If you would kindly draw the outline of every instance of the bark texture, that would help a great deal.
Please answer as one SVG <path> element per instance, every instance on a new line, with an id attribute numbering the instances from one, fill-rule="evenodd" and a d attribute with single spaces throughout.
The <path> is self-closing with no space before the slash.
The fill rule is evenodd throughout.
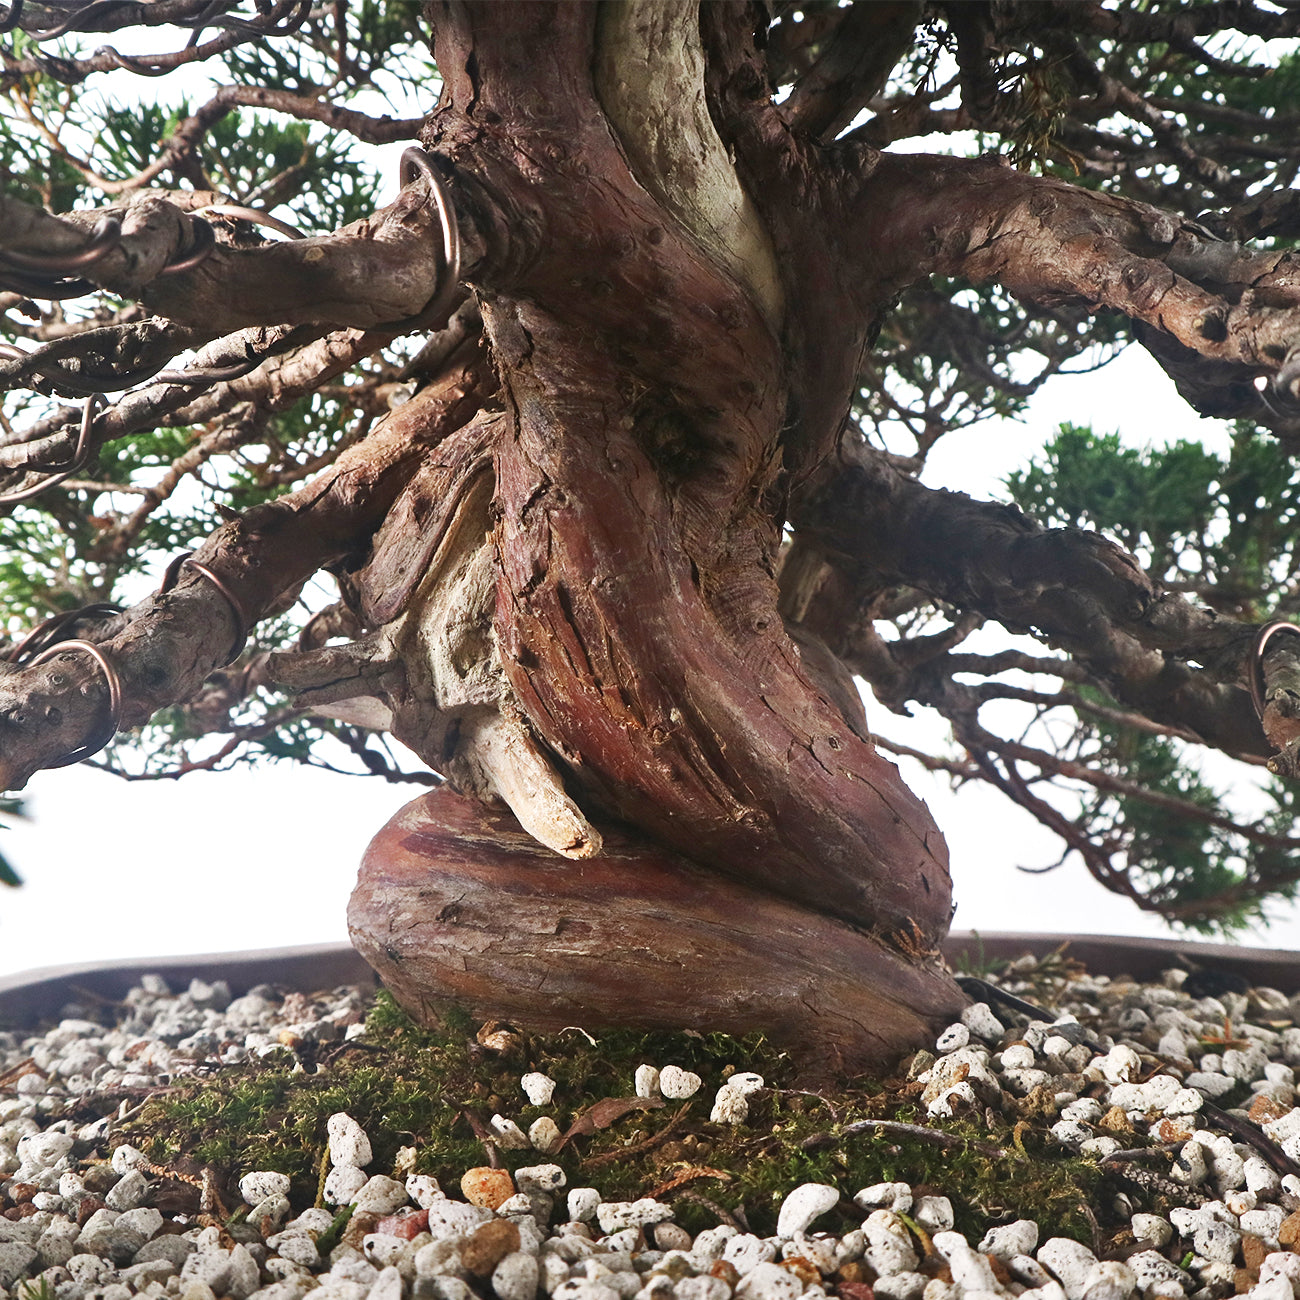
<path id="1" fill-rule="evenodd" d="M 348 911 L 353 941 L 398 1000 L 431 1022 L 455 1006 L 541 1032 L 578 1024 L 592 1031 L 625 1026 L 746 1033 L 760 1027 L 795 1051 L 809 1076 L 861 1070 L 923 1036 L 930 1025 L 955 1016 L 966 1000 L 953 982 L 933 966 L 918 965 L 834 918 L 722 877 L 618 827 L 605 826 L 603 853 L 583 863 L 565 862 L 519 831 L 508 816 L 445 790 L 423 795 L 402 809 L 371 843 Z"/>

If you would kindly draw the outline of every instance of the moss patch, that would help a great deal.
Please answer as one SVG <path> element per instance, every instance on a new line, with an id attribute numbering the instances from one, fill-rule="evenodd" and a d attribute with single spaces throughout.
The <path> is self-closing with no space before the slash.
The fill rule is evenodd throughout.
<path id="1" fill-rule="evenodd" d="M 592 1185 L 611 1201 L 653 1195 L 674 1203 L 679 1222 L 694 1232 L 727 1217 L 761 1235 L 773 1231 L 780 1203 L 794 1186 L 809 1181 L 835 1184 L 848 1196 L 874 1182 L 899 1181 L 952 1198 L 960 1231 L 976 1242 L 990 1223 L 1024 1216 L 1038 1221 L 1044 1235 L 1069 1235 L 1096 1246 L 1097 1220 L 1089 1207 L 1109 1204 L 1102 1165 L 1066 1153 L 1045 1134 L 1051 1119 L 1014 1102 L 978 1121 L 950 1121 L 939 1130 L 925 1124 L 919 1084 L 901 1078 L 856 1080 L 814 1094 L 796 1089 L 793 1062 L 759 1036 L 738 1040 L 723 1035 L 607 1033 L 594 1040 L 577 1028 L 543 1038 L 492 1025 L 478 1032 L 463 1018 L 436 1032 L 416 1027 L 385 993 L 379 994 L 362 1039 L 318 1048 L 312 1060 L 287 1049 L 255 1064 L 236 1066 L 158 1097 L 116 1132 L 116 1140 L 138 1146 L 158 1165 L 206 1165 L 232 1198 L 239 1176 L 253 1169 L 274 1169 L 292 1177 L 292 1199 L 298 1209 L 317 1200 L 327 1148 L 326 1121 L 336 1111 L 349 1112 L 369 1133 L 376 1154 L 370 1172 L 390 1172 L 400 1146 L 416 1149 L 415 1171 L 434 1175 L 454 1197 L 464 1170 L 488 1162 L 481 1136 L 494 1113 L 512 1117 L 525 1131 L 536 1117 L 550 1114 L 563 1132 L 599 1101 L 632 1097 L 636 1066 L 674 1064 L 699 1074 L 705 1083 L 694 1099 L 628 1111 L 570 1139 L 557 1155 L 507 1149 L 499 1154 L 506 1168 L 554 1161 L 565 1170 L 569 1186 Z M 735 1127 L 708 1121 L 715 1090 L 735 1071 L 755 1071 L 769 1086 L 749 1098 L 749 1122 Z M 518 1080 L 529 1069 L 556 1079 L 554 1102 L 544 1108 L 529 1105 Z M 863 1215 L 846 1200 L 817 1226 L 842 1232 L 859 1224 Z M 865 1125 L 870 1119 L 917 1125 L 923 1133 Z"/>

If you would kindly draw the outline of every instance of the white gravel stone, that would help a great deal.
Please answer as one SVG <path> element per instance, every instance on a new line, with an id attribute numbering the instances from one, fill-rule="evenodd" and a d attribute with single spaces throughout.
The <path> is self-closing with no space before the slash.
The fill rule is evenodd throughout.
<path id="1" fill-rule="evenodd" d="M 527 1135 L 529 1143 L 534 1149 L 545 1154 L 550 1154 L 559 1150 L 563 1136 L 556 1122 L 549 1116 L 543 1116 L 536 1119 L 529 1127 Z"/>
<path id="2" fill-rule="evenodd" d="M 534 1071 L 523 1074 L 520 1081 L 522 1089 L 527 1096 L 530 1103 L 535 1106 L 545 1106 L 550 1104 L 555 1090 L 556 1084 L 555 1080 L 540 1072 Z"/>
<path id="3" fill-rule="evenodd" d="M 1137 1052 L 1125 1044 L 1116 1044 L 1105 1057 L 1098 1058 L 1094 1066 L 1108 1083 L 1115 1084 L 1134 1081 L 1142 1072 L 1141 1059 Z"/>
<path id="4" fill-rule="evenodd" d="M 996 1042 L 1005 1031 L 1004 1027 L 987 1003 L 981 1001 L 970 1004 L 961 1011 L 960 1022 L 975 1036 L 990 1042 Z"/>
<path id="5" fill-rule="evenodd" d="M 836 1187 L 825 1184 L 806 1183 L 797 1187 L 786 1196 L 779 1211 L 776 1233 L 779 1238 L 788 1240 L 806 1232 L 813 1221 L 837 1205 L 841 1195 Z"/>
<path id="6" fill-rule="evenodd" d="M 1155 1250 L 1137 1252 L 1125 1261 L 1133 1272 L 1139 1289 L 1148 1293 L 1168 1296 L 1180 1293 L 1192 1284 L 1190 1275 Z"/>
<path id="7" fill-rule="evenodd" d="M 1037 1289 L 1048 1285 L 1059 1286 L 1044 1267 L 1029 1254 L 1014 1255 L 1006 1261 L 1008 1271 L 1015 1280 L 1026 1287 Z"/>
<path id="8" fill-rule="evenodd" d="M 1082 1300 L 1091 1271 L 1098 1261 L 1095 1254 L 1081 1243 L 1066 1238 L 1054 1237 L 1045 1242 L 1036 1253 L 1037 1260 L 1055 1276 L 1063 1288 L 1069 1300 Z"/>
<path id="9" fill-rule="evenodd" d="M 927 1103 L 927 1115 L 937 1118 L 952 1118 L 964 1111 L 970 1112 L 978 1105 L 975 1091 L 968 1081 L 960 1080 L 945 1089 Z"/>
<path id="10" fill-rule="evenodd" d="M 1249 1233 L 1276 1244 L 1279 1230 L 1286 1214 L 1280 1205 L 1270 1204 L 1259 1208 L 1251 1207 L 1244 1211 L 1234 1211 L 1230 1202 L 1228 1206 L 1230 1212 L 1237 1214 L 1239 1227 L 1243 1233 Z"/>
<path id="11" fill-rule="evenodd" d="M 1022 1070 L 1033 1066 L 1036 1058 L 1033 1048 L 1025 1042 L 1011 1044 L 1000 1053 L 1000 1065 L 1003 1070 Z"/>
<path id="12" fill-rule="evenodd" d="M 896 1274 L 879 1277 L 873 1284 L 873 1292 L 877 1300 L 920 1300 L 930 1279 L 923 1274 L 915 1272 L 902 1272 Z"/>
<path id="13" fill-rule="evenodd" d="M 352 1165 L 335 1165 L 327 1176 L 323 1191 L 323 1196 L 326 1203 L 341 1206 L 353 1203 L 357 1195 L 369 1180 L 369 1176 L 361 1169 Z"/>
<path id="14" fill-rule="evenodd" d="M 0 1286 L 7 1287 L 12 1286 L 16 1280 L 24 1275 L 37 1258 L 38 1253 L 36 1247 L 30 1244 L 21 1242 L 0 1242 Z"/>
<path id="15" fill-rule="evenodd" d="M 860 1190 L 853 1196 L 853 1203 L 860 1209 L 868 1211 L 880 1208 L 906 1213 L 913 1207 L 913 1196 L 910 1186 L 902 1182 L 877 1183 Z"/>
<path id="16" fill-rule="evenodd" d="M 407 1203 L 408 1198 L 405 1184 L 385 1175 L 372 1175 L 356 1194 L 355 1201 L 358 1212 L 373 1212 L 386 1215 L 394 1212 Z"/>
<path id="17" fill-rule="evenodd" d="M 66 1133 L 49 1131 L 29 1134 L 18 1141 L 16 1152 L 21 1165 L 30 1166 L 36 1171 L 52 1170 L 73 1150 L 74 1138 Z"/>
<path id="18" fill-rule="evenodd" d="M 494 1139 L 503 1150 L 525 1150 L 531 1147 L 528 1137 L 513 1119 L 495 1113 L 488 1122 Z"/>
<path id="19" fill-rule="evenodd" d="M 747 1233 L 733 1236 L 726 1242 L 721 1258 L 734 1265 L 739 1273 L 746 1274 L 760 1264 L 774 1261 L 776 1253 L 775 1243 Z"/>
<path id="20" fill-rule="evenodd" d="M 728 1300 L 732 1293 L 731 1288 L 723 1278 L 707 1276 L 689 1277 L 680 1279 L 673 1285 L 669 1279 L 671 1289 L 669 1293 L 678 1300 Z"/>
<path id="21" fill-rule="evenodd" d="M 978 1249 L 1006 1261 L 1018 1256 L 1031 1256 L 1038 1245 L 1039 1231 L 1038 1224 L 1032 1220 L 1020 1219 L 1011 1223 L 992 1227 L 985 1234 L 979 1243 Z"/>
<path id="22" fill-rule="evenodd" d="M 692 1256 L 706 1267 L 724 1256 L 726 1245 L 733 1238 L 740 1235 L 738 1229 L 730 1225 L 719 1225 L 718 1227 L 705 1230 L 696 1235 L 691 1251 Z"/>
<path id="23" fill-rule="evenodd" d="M 879 1274 L 888 1274 L 916 1270 L 919 1259 L 906 1225 L 893 1212 L 881 1209 L 873 1212 L 862 1225 L 867 1242 L 865 1258 Z"/>
<path id="24" fill-rule="evenodd" d="M 1131 1218 L 1131 1228 L 1136 1240 L 1149 1243 L 1156 1249 L 1162 1249 L 1173 1239 L 1173 1228 L 1167 1220 L 1158 1215 L 1147 1213 L 1135 1213 Z"/>
<path id="25" fill-rule="evenodd" d="M 912 1218 L 923 1228 L 932 1233 L 948 1231 L 952 1229 L 954 1224 L 954 1213 L 951 1201 L 948 1197 L 933 1195 L 919 1197 L 915 1202 L 912 1212 Z"/>
<path id="26" fill-rule="evenodd" d="M 1273 1275 L 1266 1279 L 1262 1278 L 1245 1293 L 1251 1300 L 1295 1300 L 1295 1292 L 1287 1278 L 1279 1275 Z"/>
<path id="27" fill-rule="evenodd" d="M 735 1293 L 742 1300 L 796 1300 L 803 1292 L 803 1283 L 790 1271 L 774 1263 L 763 1263 L 746 1273 L 741 1279 Z"/>
<path id="28" fill-rule="evenodd" d="M 384 1267 L 366 1294 L 368 1300 L 401 1300 L 402 1294 L 402 1279 L 400 1271 L 395 1267 Z"/>
<path id="29" fill-rule="evenodd" d="M 536 1256 L 521 1251 L 508 1253 L 497 1264 L 491 1275 L 491 1285 L 499 1300 L 533 1300 L 537 1292 L 539 1279 L 539 1264 Z"/>
<path id="30" fill-rule="evenodd" d="M 640 1064 L 634 1074 L 634 1090 L 637 1097 L 652 1098 L 659 1096 L 659 1079 L 660 1073 L 657 1067 L 647 1064 Z"/>
<path id="31" fill-rule="evenodd" d="M 562 1283 L 551 1292 L 553 1300 L 621 1300 L 619 1292 L 610 1286 L 583 1278 L 573 1278 Z"/>
<path id="32" fill-rule="evenodd" d="M 952 1274 L 953 1282 L 968 1294 L 973 1291 L 996 1293 L 1000 1288 L 987 1257 L 973 1248 L 960 1233 L 949 1231 L 939 1231 L 933 1237 L 933 1246 L 948 1263 Z"/>
<path id="33" fill-rule="evenodd" d="M 421 1208 L 427 1209 L 436 1200 L 443 1199 L 444 1195 L 436 1178 L 425 1174 L 415 1174 L 407 1176 L 405 1182 L 408 1197 Z"/>
<path id="34" fill-rule="evenodd" d="M 570 1219 L 579 1222 L 586 1222 L 594 1219 L 602 1198 L 598 1190 L 590 1187 L 574 1187 L 567 1192 L 567 1208 Z"/>
<path id="35" fill-rule="evenodd" d="M 964 1024 L 960 1022 L 956 1022 L 945 1029 L 935 1041 L 935 1048 L 938 1053 L 944 1054 L 965 1046 L 969 1044 L 971 1037 L 970 1029 Z"/>
<path id="36" fill-rule="evenodd" d="M 357 1121 L 345 1113 L 341 1112 L 330 1116 L 327 1123 L 330 1163 L 335 1166 L 349 1166 L 361 1169 L 369 1165 L 373 1158 L 370 1139 Z"/>
<path id="37" fill-rule="evenodd" d="M 1179 1148 L 1169 1172 L 1169 1177 L 1173 1180 L 1193 1187 L 1205 1181 L 1209 1170 L 1204 1151 L 1199 1142 L 1190 1139 Z"/>
<path id="38" fill-rule="evenodd" d="M 680 1068 L 674 1065 L 667 1065 L 661 1070 L 659 1076 L 659 1090 L 663 1097 L 670 1100 L 685 1100 L 695 1095 L 702 1087 L 702 1079 L 698 1074 Z"/>
<path id="39" fill-rule="evenodd" d="M 272 1171 L 254 1171 L 243 1176 L 239 1182 L 240 1194 L 246 1204 L 254 1206 L 270 1197 L 287 1197 L 290 1189 L 290 1179 L 288 1175 Z"/>
<path id="40" fill-rule="evenodd" d="M 495 1218 L 494 1212 L 486 1207 L 479 1206 L 444 1198 L 435 1201 L 428 1208 L 428 1230 L 434 1237 L 467 1235 L 483 1223 Z"/>
<path id="41" fill-rule="evenodd" d="M 734 1126 L 743 1124 L 748 1118 L 749 1105 L 744 1093 L 725 1085 L 717 1091 L 710 1115 L 710 1122 L 730 1124 Z"/>
<path id="42" fill-rule="evenodd" d="M 672 1217 L 673 1212 L 670 1206 L 649 1198 L 642 1198 L 633 1202 L 601 1202 L 596 1211 L 596 1219 L 603 1233 L 610 1234 L 625 1228 L 635 1228 L 651 1225 Z"/>
<path id="43" fill-rule="evenodd" d="M 514 1174 L 515 1182 L 520 1191 L 552 1193 L 557 1192 L 565 1187 L 567 1178 L 563 1170 L 559 1165 L 550 1163 L 516 1168 Z"/>
<path id="44" fill-rule="evenodd" d="M 146 1198 L 149 1188 L 148 1180 L 140 1170 L 134 1168 L 123 1175 L 105 1196 L 105 1203 L 111 1209 L 122 1211 L 132 1210 L 140 1206 Z"/>

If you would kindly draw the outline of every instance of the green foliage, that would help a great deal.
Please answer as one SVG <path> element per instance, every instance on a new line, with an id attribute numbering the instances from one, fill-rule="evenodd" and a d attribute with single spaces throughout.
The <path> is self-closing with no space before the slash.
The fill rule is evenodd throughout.
<path id="1" fill-rule="evenodd" d="M 1122 542 L 1165 586 L 1190 592 L 1212 607 L 1255 622 L 1295 614 L 1300 505 L 1300 472 L 1272 439 L 1239 425 L 1225 454 L 1216 454 L 1199 443 L 1179 440 L 1161 448 L 1126 447 L 1119 437 L 1066 423 L 1030 467 L 1009 477 L 1008 486 L 1014 502 L 1043 525 L 1096 529 Z M 1274 842 L 1300 831 L 1294 787 L 1272 779 L 1255 795 L 1263 808 L 1244 818 L 1238 799 L 1206 778 L 1186 742 L 1080 715 L 1070 750 L 1074 759 L 1127 782 L 1135 793 L 1095 790 L 1084 797 L 1078 827 L 1124 861 L 1132 884 L 1179 924 L 1204 933 L 1235 933 L 1266 916 L 1269 896 L 1281 903 L 1296 897 L 1299 870 L 1293 846 Z M 1086 688 L 1079 693 L 1114 708 L 1115 703 Z"/>
<path id="2" fill-rule="evenodd" d="M 1008 477 L 1009 494 L 1025 512 L 1046 525 L 1091 528 L 1113 536 L 1143 561 L 1153 575 L 1172 588 L 1190 590 L 1216 608 L 1260 621 L 1296 607 L 1292 581 L 1300 564 L 1300 472 L 1272 438 L 1246 425 L 1238 425 L 1227 456 L 1213 453 L 1197 442 L 1178 440 L 1165 447 L 1140 449 L 1124 445 L 1117 434 L 1098 435 L 1086 428 L 1066 423 L 1031 466 Z"/>
<path id="3" fill-rule="evenodd" d="M 1146 898 L 1162 909 L 1180 926 L 1202 934 L 1230 936 L 1264 920 L 1270 905 L 1294 901 L 1300 888 L 1294 847 L 1249 837 L 1234 823 L 1240 818 L 1228 793 L 1211 785 L 1181 742 L 1127 728 L 1090 726 L 1088 762 L 1098 770 L 1125 778 L 1143 794 L 1093 792 L 1084 802 L 1082 819 L 1090 834 L 1123 855 L 1130 878 Z M 1267 810 L 1248 819 L 1256 836 L 1282 838 L 1300 831 L 1295 787 L 1273 779 L 1262 790 Z"/>

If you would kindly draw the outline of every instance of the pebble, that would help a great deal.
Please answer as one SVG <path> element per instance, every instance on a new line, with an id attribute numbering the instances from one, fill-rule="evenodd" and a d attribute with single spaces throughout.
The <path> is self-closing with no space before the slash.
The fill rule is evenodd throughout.
<path id="1" fill-rule="evenodd" d="M 522 1089 L 528 1098 L 530 1104 L 541 1107 L 551 1103 L 557 1082 L 543 1073 L 534 1071 L 523 1075 L 520 1081 Z"/>
<path id="2" fill-rule="evenodd" d="M 373 1168 L 372 1136 L 344 1112 L 330 1118 L 326 1201 L 355 1207 L 352 1234 L 323 1258 L 315 1240 L 332 1225 L 333 1210 L 293 1208 L 289 1179 L 275 1170 L 249 1169 L 238 1181 L 247 1214 L 229 1232 L 173 1220 L 152 1204 L 160 1174 L 145 1154 L 125 1144 L 107 1151 L 108 1122 L 51 1122 L 48 1092 L 153 1087 L 310 1041 L 331 1042 L 362 1033 L 363 991 L 284 996 L 265 986 L 234 1000 L 220 982 L 192 984 L 176 995 L 154 976 L 127 994 L 121 1025 L 111 1029 L 71 1012 L 46 1032 L 0 1034 L 0 1071 L 31 1062 L 0 1101 L 0 1186 L 9 1217 L 0 1217 L 0 1300 L 219 1300 L 302 1300 L 315 1289 L 323 1300 L 818 1300 L 868 1300 L 941 1300 L 1217 1300 L 1245 1290 L 1251 1300 L 1295 1300 L 1300 1287 L 1300 1179 L 1279 1173 L 1237 1135 L 1217 1131 L 1204 1103 L 1237 1104 L 1236 1117 L 1263 1129 L 1292 1157 L 1300 1156 L 1300 1118 L 1295 1087 L 1300 1028 L 1277 1028 L 1300 1004 L 1268 990 L 1195 999 L 1181 992 L 1178 974 L 1148 986 L 1079 975 L 1061 990 L 1052 1023 L 1006 1024 L 990 1005 L 974 1003 L 913 1062 L 923 1110 L 979 1123 L 988 1106 L 1008 1117 L 1030 1101 L 1057 1142 L 1097 1158 L 1149 1141 L 1175 1145 L 1161 1185 L 1167 1212 L 1147 1212 L 1135 1186 L 1114 1207 L 1130 1220 L 1134 1254 L 1098 1260 L 1090 1248 L 1030 1219 L 988 1225 L 978 1239 L 954 1231 L 963 1190 L 888 1181 L 858 1188 L 808 1182 L 774 1198 L 775 1234 L 766 1238 L 725 1224 L 693 1234 L 677 1223 L 667 1200 L 606 1201 L 598 1187 L 567 1187 L 562 1165 L 548 1162 L 566 1115 L 511 1115 L 508 1101 L 489 1123 L 510 1169 L 468 1169 L 451 1196 L 430 1175 L 413 1173 L 418 1143 L 390 1169 Z M 713 1121 L 746 1126 L 763 1078 L 745 1070 L 707 1079 L 672 1064 L 637 1069 L 637 1095 L 683 1101 L 707 1086 L 715 1090 Z M 554 1102 L 555 1080 L 532 1070 L 519 1078 L 518 1104 L 545 1108 Z M 1209 1051 L 1227 1017 L 1236 1042 Z M 813 1230 L 836 1207 L 837 1235 Z M 851 1203 L 861 1227 L 841 1223 Z"/>
<path id="3" fill-rule="evenodd" d="M 667 1065 L 660 1071 L 658 1081 L 659 1091 L 664 1098 L 672 1100 L 685 1100 L 695 1095 L 700 1089 L 703 1082 L 700 1076 L 693 1072 L 684 1070 L 674 1065 Z M 729 1086 L 735 1086 L 733 1080 Z"/>
<path id="4" fill-rule="evenodd" d="M 827 1184 L 805 1183 L 796 1188 L 787 1195 L 780 1208 L 776 1231 L 777 1237 L 787 1240 L 805 1233 L 813 1221 L 831 1209 L 839 1203 L 840 1195 L 838 1188 Z"/>

